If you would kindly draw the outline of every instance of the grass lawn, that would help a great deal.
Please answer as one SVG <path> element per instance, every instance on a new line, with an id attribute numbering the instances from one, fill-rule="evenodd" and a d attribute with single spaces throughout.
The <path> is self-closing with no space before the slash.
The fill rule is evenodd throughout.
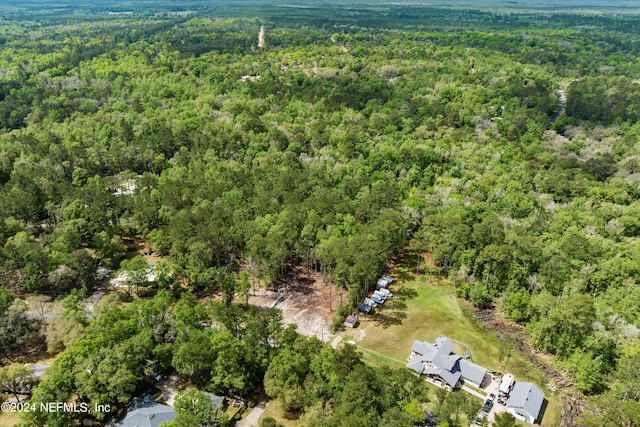
<path id="1" fill-rule="evenodd" d="M 374 365 L 405 366 L 413 341 L 417 339 L 432 342 L 440 335 L 448 336 L 455 344 L 454 352 L 463 356 L 466 347 L 470 353 L 472 361 L 486 368 L 490 371 L 510 372 L 520 381 L 531 381 L 543 390 L 549 402 L 543 420 L 542 426 L 553 426 L 559 421 L 561 413 L 561 403 L 558 395 L 554 395 L 545 387 L 547 382 L 538 368 L 529 361 L 510 344 L 501 343 L 465 313 L 464 304 L 455 297 L 453 285 L 445 281 L 429 280 L 429 274 L 417 277 L 411 275 L 404 263 L 396 267 L 392 273 L 395 281 L 391 287 L 394 297 L 386 302 L 383 307 L 377 307 L 375 315 L 368 317 L 360 316 L 360 327 L 343 332 L 346 340 L 353 339 L 363 353 L 365 361 Z"/>
<path id="2" fill-rule="evenodd" d="M 292 420 L 285 418 L 284 413 L 281 402 L 277 399 L 274 399 L 269 405 L 265 411 L 260 417 L 260 421 L 267 417 L 271 417 L 275 419 L 277 423 L 281 424 L 286 427 L 298 427 L 303 424 L 298 420 Z"/>

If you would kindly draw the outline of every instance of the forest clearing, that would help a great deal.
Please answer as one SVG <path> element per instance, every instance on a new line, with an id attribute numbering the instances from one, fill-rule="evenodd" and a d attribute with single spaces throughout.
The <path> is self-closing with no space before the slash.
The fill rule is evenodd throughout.
<path id="1" fill-rule="evenodd" d="M 306 336 L 314 336 L 325 342 L 329 342 L 334 336 L 331 332 L 331 318 L 342 304 L 346 304 L 348 300 L 348 292 L 337 290 L 332 284 L 323 279 L 321 274 L 301 266 L 286 272 L 284 276 L 266 290 L 260 290 L 253 292 L 249 298 L 249 304 L 264 308 L 270 308 L 275 307 L 281 311 L 284 325 L 295 324 L 297 327 L 297 332 Z"/>

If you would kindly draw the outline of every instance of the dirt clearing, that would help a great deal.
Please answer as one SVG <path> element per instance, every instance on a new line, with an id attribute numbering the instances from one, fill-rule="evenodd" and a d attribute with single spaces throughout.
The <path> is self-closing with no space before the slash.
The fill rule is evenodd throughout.
<path id="1" fill-rule="evenodd" d="M 349 295 L 345 292 L 338 294 L 334 286 L 327 281 L 324 281 L 321 274 L 303 267 L 296 267 L 288 272 L 267 290 L 257 291 L 254 296 L 250 296 L 249 303 L 256 306 L 265 308 L 276 307 L 282 311 L 285 325 L 296 324 L 298 333 L 308 336 L 315 336 L 328 343 L 334 337 L 330 330 L 331 318 L 340 307 L 341 299 L 347 304 Z"/>

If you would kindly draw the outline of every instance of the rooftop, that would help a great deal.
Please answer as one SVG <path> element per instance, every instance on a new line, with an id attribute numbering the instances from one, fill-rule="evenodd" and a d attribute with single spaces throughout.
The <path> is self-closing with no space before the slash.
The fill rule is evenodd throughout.
<path id="1" fill-rule="evenodd" d="M 538 417 L 544 401 L 544 393 L 532 383 L 524 382 L 519 382 L 515 384 L 507 403 L 508 407 L 516 409 L 522 409 L 534 418 Z"/>
<path id="2" fill-rule="evenodd" d="M 476 384 L 482 384 L 487 371 L 487 369 L 483 367 L 464 359 L 459 359 L 459 365 L 460 371 L 463 377 L 467 379 Z"/>
<path id="3" fill-rule="evenodd" d="M 134 405 L 133 409 L 129 411 L 125 417 L 119 422 L 112 425 L 112 427 L 157 427 L 163 422 L 173 420 L 177 415 L 173 408 L 162 404 L 156 403 L 151 395 L 146 395 L 143 399 Z"/>

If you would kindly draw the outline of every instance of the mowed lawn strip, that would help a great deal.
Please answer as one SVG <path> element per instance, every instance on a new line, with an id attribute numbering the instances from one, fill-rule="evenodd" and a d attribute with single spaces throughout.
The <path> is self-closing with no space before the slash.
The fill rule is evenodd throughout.
<path id="1" fill-rule="evenodd" d="M 545 413 L 542 426 L 555 426 L 561 415 L 561 404 L 559 396 L 553 395 L 546 387 L 546 382 L 540 370 L 509 343 L 502 343 L 464 312 L 464 303 L 456 299 L 453 285 L 443 281 L 439 284 L 426 275 L 403 282 L 397 280 L 390 288 L 394 296 L 383 305 L 375 309 L 376 314 L 369 316 L 360 316 L 360 325 L 355 330 L 348 330 L 343 333 L 355 340 L 366 362 L 378 365 L 399 366 L 399 361 L 406 365 L 412 343 L 416 339 L 431 342 L 438 336 L 443 335 L 449 337 L 456 345 L 453 351 L 464 357 L 465 345 L 470 353 L 472 361 L 492 371 L 513 373 L 518 381 L 530 381 L 542 388 L 549 403 Z"/>

